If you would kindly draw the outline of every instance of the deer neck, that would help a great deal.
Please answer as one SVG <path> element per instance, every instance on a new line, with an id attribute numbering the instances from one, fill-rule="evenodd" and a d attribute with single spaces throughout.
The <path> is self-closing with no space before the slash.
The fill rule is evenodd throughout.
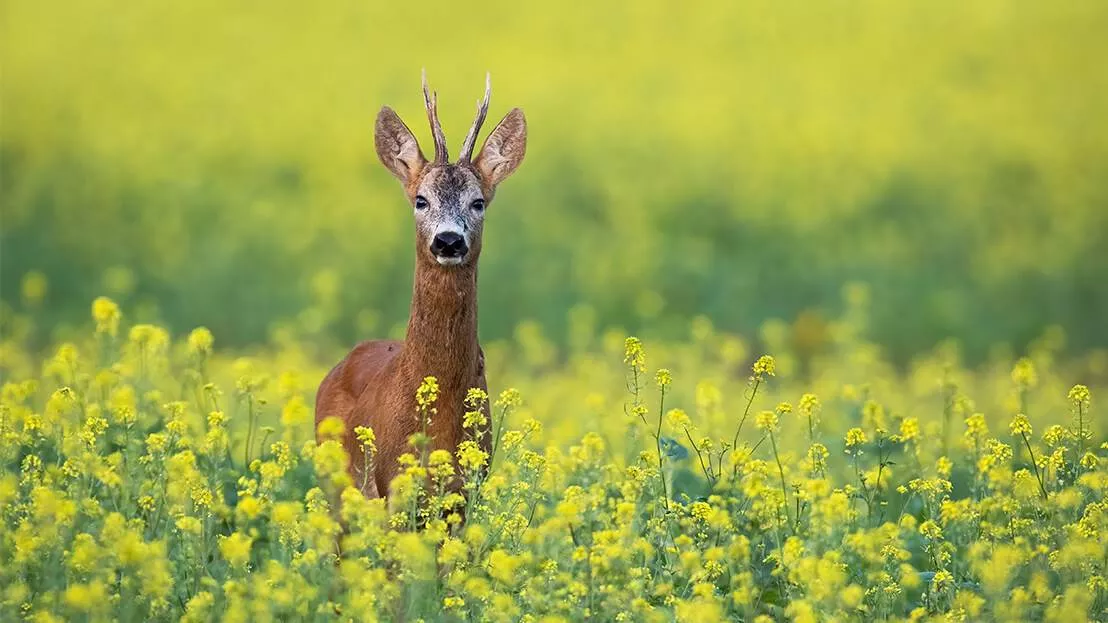
<path id="1" fill-rule="evenodd" d="M 417 261 L 409 322 L 404 346 L 402 367 L 418 381 L 426 376 L 435 376 L 440 385 L 439 412 L 453 413 L 455 405 L 460 408 L 466 392 L 476 381 L 478 362 L 477 317 L 477 267 L 469 264 L 448 269 Z"/>

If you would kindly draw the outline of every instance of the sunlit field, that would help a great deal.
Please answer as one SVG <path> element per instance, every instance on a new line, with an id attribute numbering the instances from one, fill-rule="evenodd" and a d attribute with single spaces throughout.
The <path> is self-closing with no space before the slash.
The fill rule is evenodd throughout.
<path id="1" fill-rule="evenodd" d="M 265 341 L 278 326 L 340 344 L 404 328 L 410 292 L 412 225 L 401 192 L 373 156 L 372 119 L 382 104 L 394 106 L 426 147 L 429 138 L 418 87 L 421 67 L 439 93 L 445 132 L 457 149 L 488 71 L 493 75 L 492 117 L 520 105 L 531 121 L 527 160 L 490 209 L 482 265 L 481 328 L 484 339 L 510 338 L 520 320 L 535 320 L 557 345 L 569 339 L 564 315 L 575 304 L 592 306 L 600 326 L 680 340 L 691 317 L 704 314 L 725 329 L 751 336 L 770 318 L 836 317 L 839 287 L 852 280 L 870 283 L 875 301 L 870 331 L 899 364 L 953 335 L 977 361 L 998 341 L 1023 345 L 1057 322 L 1088 346 L 1108 347 L 1108 209 L 1108 115 L 1108 75 L 1094 59 L 1108 56 L 1108 10 L 1102 2 L 1030 3 L 984 2 L 713 2 L 693 12 L 662 3 L 561 2 L 557 11 L 505 1 L 481 4 L 335 2 L 325 11 L 287 0 L 248 4 L 211 1 L 108 5 L 99 0 L 5 2 L 0 51 L 4 58 L 0 295 L 11 304 L 27 271 L 40 271 L 50 282 L 42 334 L 75 324 L 94 297 L 110 293 L 143 321 L 168 323 L 177 333 L 205 324 L 228 346 Z"/>
<path id="2" fill-rule="evenodd" d="M 1108 78 L 1108 5 L 1097 2 L 711 2 L 691 8 L 647 2 L 484 3 L 227 3 L 202 0 L 153 4 L 9 0 L 0 16 L 0 621 L 468 621 L 555 622 L 1108 621 Z M 404 336 L 413 286 L 413 209 L 374 153 L 373 116 L 393 105 L 427 151 L 431 143 L 419 88 L 422 68 L 437 92 L 447 139 L 456 151 L 488 71 L 492 77 L 490 125 L 516 105 L 527 111 L 527 158 L 489 206 L 480 265 L 480 338 L 490 390 L 465 397 L 465 442 L 447 452 L 414 435 L 386 501 L 362 496 L 371 474 L 348 471 L 352 457 L 372 464 L 379 448 L 373 429 L 357 428 L 361 458 L 346 454 L 342 420 L 314 421 L 315 393 L 326 373 L 358 340 Z M 423 378 L 409 419 L 423 424 L 441 416 L 438 379 Z"/>
<path id="3" fill-rule="evenodd" d="M 553 368 L 540 334 L 492 348 L 496 377 L 518 382 L 492 396 L 472 394 L 467 405 L 492 404 L 492 455 L 464 442 L 456 454 L 413 450 L 388 502 L 364 499 L 346 469 L 341 420 L 325 420 L 313 440 L 311 394 L 320 375 L 293 344 L 244 358 L 227 358 L 204 327 L 175 338 L 159 326 L 130 324 L 113 301 L 99 298 L 92 307 L 95 326 L 42 362 L 9 341 L 2 351 L 11 379 L 0 392 L 0 512 L 3 520 L 0 618 L 47 620 L 526 620 L 711 621 L 724 620 L 1082 620 L 1106 616 L 1108 451 L 1096 399 L 1103 391 L 1074 381 L 1105 370 L 1104 356 L 1060 362 L 1061 333 L 1052 329 L 1018 361 L 1003 353 L 975 370 L 963 366 L 957 345 L 946 343 L 898 374 L 860 334 L 865 322 L 864 292 L 854 291 L 852 313 L 835 324 L 833 354 L 810 362 L 804 375 L 789 349 L 752 359 L 747 343 L 699 319 L 682 342 L 655 345 L 579 327 L 580 349 Z M 435 418 L 436 383 L 426 379 L 418 411 L 401 417 Z M 467 475 L 466 497 L 443 492 L 455 469 Z M 373 435 L 362 430 L 363 451 L 373 457 Z"/>

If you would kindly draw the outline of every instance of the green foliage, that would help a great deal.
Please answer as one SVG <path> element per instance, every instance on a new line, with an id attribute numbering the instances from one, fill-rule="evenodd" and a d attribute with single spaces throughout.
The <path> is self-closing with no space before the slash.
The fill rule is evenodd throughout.
<path id="1" fill-rule="evenodd" d="M 494 81 L 492 120 L 516 104 L 527 110 L 531 133 L 528 160 L 492 204 L 482 265 L 482 329 L 488 338 L 505 338 L 520 320 L 535 319 L 557 343 L 567 343 L 564 310 L 587 301 L 601 326 L 650 327 L 650 334 L 680 337 L 693 314 L 706 314 L 722 327 L 749 332 L 768 318 L 791 318 L 810 308 L 827 316 L 844 281 L 871 282 L 877 304 L 871 330 L 900 361 L 948 335 L 960 336 L 975 359 L 997 340 L 1025 342 L 1051 322 L 1082 336 L 1082 346 L 1107 345 L 1108 197 L 1103 172 L 1108 162 L 1108 75 L 1092 60 L 1105 56 L 1108 9 L 1100 2 L 1042 3 L 718 2 L 692 10 L 662 3 L 561 2 L 557 8 L 514 4 L 332 2 L 325 11 L 303 3 L 230 4 L 208 0 L 151 5 L 15 0 L 5 3 L 0 50 L 4 58 L 3 131 L 0 141 L 0 296 L 16 305 L 23 275 L 35 269 L 47 277 L 42 328 L 71 323 L 89 299 L 106 289 L 146 318 L 180 329 L 205 323 L 227 343 L 253 344 L 285 329 L 347 341 L 401 325 L 407 311 L 412 253 L 411 223 L 401 193 L 373 157 L 371 127 L 377 106 L 393 104 L 428 145 L 417 86 L 424 65 L 440 94 L 446 131 L 456 150 L 488 69 Z"/>

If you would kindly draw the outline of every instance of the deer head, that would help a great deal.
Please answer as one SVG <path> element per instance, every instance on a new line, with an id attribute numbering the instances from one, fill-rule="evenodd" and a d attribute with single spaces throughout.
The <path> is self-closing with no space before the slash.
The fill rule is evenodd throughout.
<path id="1" fill-rule="evenodd" d="M 417 255 L 421 261 L 445 267 L 475 264 L 479 256 L 485 213 L 498 185 L 519 167 L 526 151 L 526 122 L 522 111 L 517 108 L 510 111 L 491 132 L 477 156 L 473 158 L 473 150 L 488 109 L 492 89 L 488 75 L 483 100 L 479 103 L 476 117 L 464 140 L 460 156 L 456 162 L 449 162 L 445 137 L 437 114 L 437 94 L 429 92 L 424 73 L 423 95 L 434 143 L 434 160 L 428 161 L 424 156 L 413 134 L 394 111 L 388 105 L 382 108 L 376 119 L 375 144 L 378 157 L 387 169 L 401 181 L 414 211 L 417 229 Z"/>

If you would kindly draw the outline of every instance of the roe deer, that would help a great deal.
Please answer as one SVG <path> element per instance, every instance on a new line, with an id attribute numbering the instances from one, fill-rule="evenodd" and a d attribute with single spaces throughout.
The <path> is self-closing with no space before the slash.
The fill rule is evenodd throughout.
<path id="1" fill-rule="evenodd" d="M 316 396 L 316 424 L 328 416 L 339 416 L 346 424 L 345 448 L 351 459 L 350 471 L 355 483 L 361 483 L 366 461 L 353 432 L 356 426 L 369 426 L 375 433 L 378 450 L 363 492 L 367 497 L 387 497 L 389 484 L 398 471 L 398 456 L 412 450 L 408 439 L 418 428 L 415 394 L 424 376 L 436 376 L 440 389 L 436 412 L 428 429 L 432 449 L 446 449 L 453 454 L 463 438 L 463 401 L 469 388 L 487 389 L 483 355 L 477 336 L 477 265 L 482 245 L 483 220 L 498 185 L 519 167 L 526 150 L 526 121 L 520 108 L 512 109 L 492 131 L 475 159 L 472 153 L 488 109 L 491 90 L 488 75 L 484 95 L 456 162 L 449 162 L 446 143 L 437 112 L 437 94 L 429 94 L 425 75 L 422 92 L 434 142 L 434 161 L 426 161 L 414 135 L 390 107 L 383 107 L 375 120 L 375 148 L 380 161 L 401 183 L 415 212 L 416 236 L 414 287 L 406 336 L 403 341 L 373 340 L 359 343 L 323 380 Z"/>

